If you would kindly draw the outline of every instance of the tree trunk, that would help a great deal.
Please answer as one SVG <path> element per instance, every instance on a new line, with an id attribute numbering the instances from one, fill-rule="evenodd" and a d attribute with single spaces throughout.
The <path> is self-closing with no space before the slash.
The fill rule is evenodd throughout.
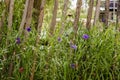
<path id="1" fill-rule="evenodd" d="M 96 9 L 94 18 L 94 22 L 93 25 L 96 25 L 96 21 L 97 22 L 99 18 L 100 8 L 101 0 L 97 0 L 96 5 Z"/>
<path id="2" fill-rule="evenodd" d="M 42 0 L 40 7 L 39 17 L 37 18 L 39 18 L 38 23 L 37 29 L 38 33 L 41 33 L 42 23 L 43 23 L 44 13 L 44 9 L 46 0 Z"/>
<path id="3" fill-rule="evenodd" d="M 4 30 L 4 26 L 3 28 L 4 24 L 4 23 L 7 17 L 7 15 L 9 11 L 9 6 L 10 0 L 4 0 L 5 2 L 5 8 L 2 13 L 0 21 L 0 40 L 2 37 L 2 33 Z M 8 67 L 4 66 L 1 73 L 3 74 L 7 72 L 8 72 L 7 68 Z M 7 54 L 4 54 L 3 56 L 3 60 L 7 60 Z M 6 42 L 7 44 L 7 41 Z"/>
<path id="4" fill-rule="evenodd" d="M 8 32 L 12 30 L 12 27 L 13 15 L 14 4 L 14 0 L 10 0 L 10 4 L 9 11 L 8 24 Z"/>
<path id="5" fill-rule="evenodd" d="M 34 3 L 34 8 L 38 10 L 40 10 L 41 1 L 43 0 L 35 0 Z"/>
<path id="6" fill-rule="evenodd" d="M 5 10 L 3 10 L 0 20 L 0 31 L 2 29 L 5 18 Z"/>
<path id="7" fill-rule="evenodd" d="M 5 5 L 8 12 L 9 10 L 9 8 L 10 0 L 3 0 L 5 1 Z"/>
<path id="8" fill-rule="evenodd" d="M 33 5 L 34 1 L 35 0 L 29 0 L 29 2 L 27 10 L 26 20 L 25 29 L 28 27 L 30 27 L 31 22 L 32 18 Z M 25 30 L 25 36 L 27 39 L 28 33 L 28 32 L 29 31 Z"/>
<path id="9" fill-rule="evenodd" d="M 23 31 L 26 19 L 27 12 L 29 1 L 30 0 L 26 0 L 25 6 L 23 14 L 21 23 L 19 29 L 19 34 L 21 35 Z"/>
<path id="10" fill-rule="evenodd" d="M 12 28 L 13 18 L 13 14 L 14 4 L 14 0 L 10 0 L 9 10 L 8 17 L 8 27 L 7 36 L 6 45 L 10 44 L 9 43 L 9 38 L 8 38 L 11 34 Z"/>
<path id="11" fill-rule="evenodd" d="M 9 77 L 12 77 L 13 72 L 14 68 L 14 64 L 12 60 L 9 66 L 9 70 L 8 68 L 9 72 Z M 15 56 L 16 52 L 14 51 L 12 56 L 13 60 L 15 60 Z"/>
<path id="12" fill-rule="evenodd" d="M 36 46 L 40 45 L 39 44 L 39 40 L 41 32 L 42 25 L 44 16 L 44 9 L 46 0 L 42 0 L 40 7 L 40 10 L 39 17 L 37 30 L 38 34 L 36 40 Z M 33 64 L 31 71 L 31 73 L 30 80 L 34 80 L 34 76 L 36 63 L 37 56 L 36 51 L 34 51 L 34 55 Z"/>
<path id="13" fill-rule="evenodd" d="M 38 18 L 39 15 L 41 2 L 43 0 L 34 0 L 34 11 L 33 15 L 35 23 L 35 28 L 37 31 L 39 17 Z"/>
<path id="14" fill-rule="evenodd" d="M 68 4 L 69 0 L 64 0 L 64 3 L 62 12 L 62 16 L 61 25 L 62 25 L 60 31 L 59 35 L 60 34 L 61 36 L 64 30 L 65 23 L 66 15 L 68 7 Z"/>
<path id="15" fill-rule="evenodd" d="M 12 28 L 13 18 L 13 14 L 14 4 L 14 0 L 10 0 L 9 12 L 8 21 L 8 25 L 7 38 L 11 35 Z M 10 78 L 12 76 L 13 68 L 13 62 L 10 62 L 9 68 L 9 72 L 8 73 Z M 7 39 L 7 46 L 9 43 L 9 39 Z M 14 56 L 14 55 L 13 54 L 13 56 Z"/>
<path id="16" fill-rule="evenodd" d="M 89 30 L 91 26 L 92 13 L 93 11 L 94 0 L 90 0 L 89 5 L 88 13 L 87 18 L 86 28 Z"/>
<path id="17" fill-rule="evenodd" d="M 118 4 L 117 13 L 117 24 L 120 24 L 120 0 L 118 0 Z M 120 26 L 120 25 L 118 26 L 119 28 Z"/>
<path id="18" fill-rule="evenodd" d="M 109 5 L 110 1 L 108 0 L 106 0 L 105 5 L 105 22 L 106 28 L 108 26 L 109 14 Z"/>
<path id="19" fill-rule="evenodd" d="M 0 20 L 0 41 L 2 39 L 3 26 L 5 19 L 5 10 L 3 10 Z M 2 42 L 0 42 L 0 43 L 1 43 Z"/>
<path id="20" fill-rule="evenodd" d="M 76 12 L 74 22 L 73 24 L 74 30 L 75 35 L 77 35 L 78 26 L 80 14 L 80 12 L 82 4 L 82 0 L 77 0 L 77 2 L 76 6 L 77 4 L 76 8 Z"/>
<path id="21" fill-rule="evenodd" d="M 52 20 L 50 24 L 50 32 L 49 30 L 51 36 L 52 35 L 53 35 L 55 29 L 56 21 L 57 14 L 58 4 L 58 0 L 55 0 L 54 3 L 53 15 Z"/>
<path id="22" fill-rule="evenodd" d="M 46 0 L 42 0 L 40 8 L 39 18 L 38 23 L 37 30 L 38 34 L 36 43 L 38 44 L 39 42 L 39 40 L 41 32 L 42 26 L 44 15 L 44 9 Z"/>

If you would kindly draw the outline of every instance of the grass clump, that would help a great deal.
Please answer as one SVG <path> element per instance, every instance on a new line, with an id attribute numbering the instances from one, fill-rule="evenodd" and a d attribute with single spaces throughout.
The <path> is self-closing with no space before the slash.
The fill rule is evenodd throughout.
<path id="1" fill-rule="evenodd" d="M 10 41 L 9 45 L 5 45 L 6 37 L 2 36 L 0 48 L 0 63 L 1 61 L 0 68 L 0 75 L 2 80 L 10 79 L 14 80 L 15 79 L 23 80 L 24 79 L 29 80 L 31 72 L 31 68 L 33 63 L 34 55 L 33 53 L 34 49 L 37 55 L 34 80 L 38 80 L 46 80 L 44 79 L 53 80 L 80 80 L 80 79 L 85 80 L 119 80 L 120 73 L 119 72 L 119 68 L 120 64 L 119 63 L 120 58 L 119 51 L 120 49 L 119 44 L 120 46 L 119 32 L 117 32 L 116 33 L 114 27 L 111 26 L 107 29 L 105 31 L 100 29 L 96 27 L 91 28 L 91 29 L 92 30 L 88 31 L 79 25 L 80 27 L 78 30 L 78 36 L 74 39 L 75 43 L 71 42 L 71 41 L 73 34 L 72 29 L 66 29 L 61 37 L 58 37 L 58 33 L 57 31 L 53 37 L 43 36 L 41 39 L 39 46 L 35 47 L 36 31 L 32 29 L 31 29 L 30 33 L 29 31 L 30 37 L 23 44 L 24 37 L 20 37 L 20 41 L 19 45 L 16 41 L 16 39 L 18 35 L 16 33 L 18 32 L 13 32 L 13 35 L 8 37 Z M 10 68 L 10 67 L 11 62 L 13 64 L 13 68 L 12 77 L 9 77 L 8 72 Z M 114 36 L 117 33 L 117 37 Z"/>

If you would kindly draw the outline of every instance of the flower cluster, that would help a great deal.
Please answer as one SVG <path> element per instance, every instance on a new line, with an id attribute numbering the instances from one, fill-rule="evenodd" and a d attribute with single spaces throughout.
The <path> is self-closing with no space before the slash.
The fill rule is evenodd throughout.
<path id="1" fill-rule="evenodd" d="M 20 37 L 17 37 L 16 40 L 16 44 L 20 44 L 21 42 L 21 41 Z M 30 32 L 31 30 L 30 26 L 29 28 L 28 26 L 26 29 L 27 32 Z"/>
<path id="2" fill-rule="evenodd" d="M 76 45 L 72 43 L 70 43 L 70 47 L 74 49 L 75 51 L 77 49 L 77 45 Z M 82 38 L 85 40 L 89 39 L 89 36 L 87 34 L 83 34 Z"/>

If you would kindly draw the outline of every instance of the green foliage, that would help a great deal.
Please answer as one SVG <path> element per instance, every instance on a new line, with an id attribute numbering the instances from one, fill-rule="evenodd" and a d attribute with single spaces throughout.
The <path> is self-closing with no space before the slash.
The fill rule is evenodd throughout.
<path id="1" fill-rule="evenodd" d="M 56 27 L 55 35 L 51 37 L 48 36 L 48 28 L 51 16 L 52 11 L 51 9 L 52 5 L 49 9 L 47 5 L 45 11 L 45 14 L 46 12 L 44 19 L 43 26 L 40 42 L 37 47 L 35 44 L 36 38 L 37 31 L 36 33 L 35 27 L 35 23 L 32 19 L 31 30 L 29 33 L 29 38 L 25 39 L 24 35 L 20 36 L 18 34 L 18 29 L 21 21 L 22 11 L 24 7 L 24 1 L 20 0 L 19 3 L 15 2 L 15 7 L 13 23 L 13 31 L 12 31 L 10 36 L 6 36 L 7 31 L 6 27 L 0 41 L 0 79 L 3 80 L 28 80 L 30 79 L 31 71 L 32 66 L 33 68 L 34 58 L 34 54 L 38 55 L 37 56 L 35 71 L 34 80 L 119 80 L 120 78 L 120 74 L 119 70 L 120 64 L 120 53 L 119 55 L 120 49 L 120 35 L 119 31 L 116 31 L 114 25 L 108 27 L 108 29 L 104 30 L 104 27 L 99 22 L 97 26 L 92 27 L 90 31 L 86 30 L 82 23 L 81 22 L 78 24 L 79 28 L 77 33 L 78 33 L 77 37 L 73 40 L 73 44 L 77 46 L 77 49 L 73 49 L 71 46 L 71 39 L 72 41 L 74 35 L 73 30 L 73 26 L 71 21 L 66 21 L 65 28 L 62 36 L 59 36 L 59 32 L 60 30 L 61 24 L 58 23 Z M 13 76 L 9 77 L 10 64 L 13 64 L 12 75 Z M 86 34 L 90 36 L 87 40 L 83 39 L 83 34 Z M 20 39 L 20 44 L 16 44 L 16 38 L 19 37 Z M 7 19 L 3 26 L 7 27 Z M 5 43 L 8 39 L 9 43 Z M 60 37 L 60 40 L 58 40 L 58 37 Z"/>
<path id="2" fill-rule="evenodd" d="M 115 32 L 115 28 L 112 26 L 108 26 L 110 27 L 106 30 L 101 30 L 100 32 L 99 26 L 97 26 L 93 27 L 90 31 L 87 31 L 80 23 L 79 26 L 78 35 L 75 40 L 77 47 L 77 50 L 72 49 L 70 46 L 70 42 L 72 34 L 73 33 L 69 26 L 73 26 L 71 25 L 66 25 L 66 29 L 61 37 L 61 41 L 58 41 L 58 32 L 55 33 L 56 35 L 50 38 L 48 37 L 41 38 L 41 41 L 38 47 L 35 47 L 35 40 L 36 36 L 35 35 L 36 33 L 33 29 L 30 33 L 29 32 L 30 36 L 27 41 L 23 44 L 24 38 L 25 37 L 21 38 L 21 43 L 19 44 L 14 43 L 18 33 L 14 31 L 12 36 L 9 36 L 10 43 L 9 45 L 5 45 L 5 39 L 4 41 L 5 36 L 3 36 L 3 39 L 1 45 L 0 53 L 1 63 L 0 68 L 1 72 L 1 76 L 3 80 L 10 79 L 7 73 L 3 71 L 2 72 L 3 68 L 7 67 L 7 71 L 9 68 L 9 66 L 11 62 L 14 64 L 13 75 L 11 78 L 12 80 L 16 79 L 21 80 L 25 80 L 23 79 L 29 80 L 34 56 L 33 52 L 35 49 L 35 51 L 37 55 L 37 62 L 35 76 L 35 80 L 45 80 L 43 79 L 56 80 L 68 80 L 89 79 L 95 80 L 98 79 L 98 80 L 105 79 L 114 80 L 112 79 L 118 80 L 120 75 L 119 70 L 120 63 L 119 62 L 120 58 L 119 51 L 120 49 L 119 44 L 120 46 L 119 32 L 116 32 Z M 89 35 L 89 39 L 85 40 L 82 38 L 83 34 L 87 34 Z M 24 68 L 23 73 L 18 70 L 22 67 Z M 73 69 L 70 65 L 75 63 L 75 67 Z M 3 57 L 7 54 L 8 56 L 7 60 Z M 115 38 L 116 33 L 117 33 L 117 37 Z"/>

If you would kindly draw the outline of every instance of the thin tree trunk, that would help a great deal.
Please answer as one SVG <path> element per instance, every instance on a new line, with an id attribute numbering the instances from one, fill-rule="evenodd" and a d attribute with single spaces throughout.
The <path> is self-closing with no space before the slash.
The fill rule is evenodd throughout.
<path id="1" fill-rule="evenodd" d="M 93 25 L 96 25 L 96 21 L 97 22 L 99 18 L 100 8 L 101 0 L 97 0 L 96 5 L 96 9 L 94 18 L 94 22 Z"/>
<path id="2" fill-rule="evenodd" d="M 14 0 L 10 0 L 9 10 L 8 17 L 8 27 L 7 36 L 6 45 L 10 44 L 9 43 L 9 39 L 8 38 L 11 34 L 12 28 L 13 16 L 14 3 Z"/>
<path id="3" fill-rule="evenodd" d="M 5 18 L 5 10 L 3 10 L 1 19 L 0 20 L 0 31 L 2 29 Z"/>
<path id="4" fill-rule="evenodd" d="M 39 42 L 39 40 L 41 32 L 42 25 L 44 16 L 44 9 L 46 0 L 42 0 L 40 7 L 40 11 L 39 16 L 38 25 L 37 29 L 38 33 L 36 40 L 36 46 L 38 46 Z M 31 73 L 30 80 L 34 80 L 34 76 L 36 63 L 37 55 L 36 53 L 38 52 L 34 51 L 34 55 L 33 64 L 31 71 Z"/>
<path id="5" fill-rule="evenodd" d="M 34 11 L 33 15 L 35 23 L 35 29 L 37 30 L 38 23 L 39 17 L 38 18 L 40 9 L 41 1 L 43 0 L 34 0 Z"/>
<path id="6" fill-rule="evenodd" d="M 77 35 L 78 26 L 80 14 L 82 4 L 82 0 L 77 0 L 76 8 L 76 12 L 74 22 L 73 24 L 74 30 L 75 35 Z"/>
<path id="7" fill-rule="evenodd" d="M 120 0 L 118 0 L 118 4 L 117 11 L 117 21 L 118 27 L 120 27 L 119 23 L 120 25 Z"/>
<path id="8" fill-rule="evenodd" d="M 44 15 L 44 9 L 46 0 L 42 0 L 40 8 L 39 18 L 38 23 L 37 30 L 38 34 L 36 42 L 37 45 L 39 43 L 40 33 L 41 35 L 42 26 Z"/>
<path id="9" fill-rule="evenodd" d="M 8 24 L 8 31 L 11 31 L 12 29 L 13 16 L 14 3 L 14 0 L 10 0 L 10 4 L 9 11 Z"/>
<path id="10" fill-rule="evenodd" d="M 64 0 L 64 3 L 62 13 L 62 18 L 61 22 L 62 20 L 61 25 L 62 25 L 60 31 L 60 33 L 59 33 L 61 36 L 64 30 L 65 24 L 66 15 L 68 7 L 68 4 L 69 0 Z"/>
<path id="11" fill-rule="evenodd" d="M 113 1 L 113 20 L 117 19 L 116 18 L 116 16 L 115 5 L 116 1 L 114 0 Z"/>
<path id="12" fill-rule="evenodd" d="M 50 35 L 53 35 L 55 29 L 56 21 L 57 14 L 58 4 L 58 0 L 55 0 L 54 3 L 53 15 L 52 20 L 50 24 Z"/>
<path id="13" fill-rule="evenodd" d="M 21 23 L 19 29 L 19 34 L 21 35 L 23 31 L 26 19 L 27 12 L 29 1 L 30 0 L 26 0 L 24 12 L 23 14 Z"/>
<path id="14" fill-rule="evenodd" d="M 8 15 L 8 11 L 10 14 L 9 8 L 10 8 L 9 4 L 10 6 L 10 0 L 4 0 L 5 4 L 5 9 L 3 10 L 2 17 L 0 21 L 0 28 L 2 28 L 4 22 L 6 17 L 8 17 L 7 13 Z M 13 15 L 13 14 L 12 13 L 12 15 Z M 10 15 L 9 16 L 10 18 Z"/>
<path id="15" fill-rule="evenodd" d="M 0 41 L 2 39 L 3 26 L 5 19 L 5 10 L 3 10 L 2 15 L 0 19 Z M 1 43 L 2 42 L 0 42 L 0 43 Z"/>
<path id="16" fill-rule="evenodd" d="M 36 51 L 34 51 L 34 55 L 33 58 L 34 56 L 33 65 L 31 71 L 31 73 L 30 80 L 34 80 L 34 76 L 36 63 L 37 55 L 36 56 Z"/>
<path id="17" fill-rule="evenodd" d="M 27 10 L 26 20 L 25 29 L 28 27 L 30 27 L 31 22 L 32 18 L 32 13 L 34 0 L 29 0 L 29 2 Z M 25 35 L 26 39 L 28 35 L 28 31 L 26 30 L 25 30 Z"/>
<path id="18" fill-rule="evenodd" d="M 106 28 L 108 26 L 109 14 L 109 5 L 110 1 L 108 0 L 106 0 L 105 5 L 105 22 Z"/>
<path id="19" fill-rule="evenodd" d="M 91 26 L 92 13 L 93 11 L 94 0 L 90 0 L 89 5 L 88 13 L 87 18 L 86 28 L 89 30 Z"/>
<path id="20" fill-rule="evenodd" d="M 5 1 L 5 5 L 9 7 L 10 0 L 3 0 Z"/>
<path id="21" fill-rule="evenodd" d="M 14 64 L 12 60 L 9 67 L 9 77 L 11 77 L 13 72 L 14 66 Z M 15 60 L 15 56 L 16 52 L 14 51 L 12 56 L 13 60 Z"/>
<path id="22" fill-rule="evenodd" d="M 14 3 L 14 0 L 10 0 L 9 12 L 8 21 L 8 27 L 7 38 L 10 34 L 11 35 L 12 28 L 13 16 Z M 13 76 L 12 75 L 13 67 L 13 62 L 11 62 L 9 67 L 9 71 L 8 74 L 9 72 L 9 77 Z M 9 40 L 7 40 L 7 45 L 9 42 Z"/>
<path id="23" fill-rule="evenodd" d="M 8 12 L 9 10 L 9 8 L 10 0 L 4 0 L 5 2 L 6 8 Z"/>
<path id="24" fill-rule="evenodd" d="M 0 22 L 0 30 L 1 36 L 0 34 L 1 37 L 0 38 L 2 38 L 2 31 L 4 30 L 4 26 L 3 28 L 5 20 L 7 17 L 7 15 L 9 11 L 9 4 L 10 0 L 4 0 L 5 2 L 5 9 L 3 11 L 2 16 Z M 7 67 L 5 65 L 2 70 L 2 72 L 3 74 L 7 72 Z M 3 56 L 3 60 L 6 60 L 7 58 L 7 54 L 4 54 Z M 7 42 L 7 41 L 6 40 L 6 42 Z"/>
<path id="25" fill-rule="evenodd" d="M 34 3 L 34 8 L 38 10 L 40 10 L 41 1 L 43 0 L 35 0 Z"/>

